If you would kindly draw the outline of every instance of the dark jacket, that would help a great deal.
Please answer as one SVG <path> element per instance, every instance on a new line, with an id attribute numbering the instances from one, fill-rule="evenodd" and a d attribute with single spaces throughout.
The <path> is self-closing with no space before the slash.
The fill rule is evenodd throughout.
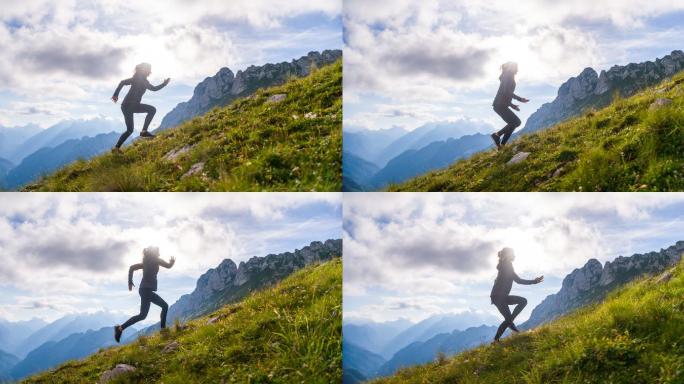
<path id="1" fill-rule="evenodd" d="M 160 265 L 170 269 L 171 264 L 159 258 L 150 257 L 144 259 L 143 263 L 135 264 L 130 267 L 129 270 L 128 280 L 129 284 L 133 284 L 132 278 L 135 270 L 142 269 L 143 271 L 143 276 L 138 289 L 150 289 L 153 291 L 157 291 L 157 277 Z"/>
<path id="2" fill-rule="evenodd" d="M 124 85 L 130 85 L 131 87 L 123 100 L 122 105 L 131 105 L 140 104 L 142 97 L 147 89 L 154 91 L 158 91 L 167 85 L 166 81 L 157 86 L 152 86 L 146 78 L 142 76 L 134 76 L 132 78 L 126 79 L 121 81 L 115 91 L 113 97 L 117 97 Z"/>
<path id="3" fill-rule="evenodd" d="M 496 108 L 508 108 L 512 103 L 512 99 L 516 99 L 516 100 L 520 101 L 524 99 L 514 94 L 516 83 L 513 75 L 506 75 L 502 74 L 499 79 L 500 79 L 500 85 L 494 100 L 493 105 Z"/>
<path id="4" fill-rule="evenodd" d="M 508 296 L 511 290 L 513 281 L 519 284 L 527 285 L 531 285 L 535 283 L 535 280 L 528 280 L 520 278 L 515 272 L 511 261 L 499 261 L 497 266 L 498 274 L 490 295 L 492 298 L 497 297 Z"/>

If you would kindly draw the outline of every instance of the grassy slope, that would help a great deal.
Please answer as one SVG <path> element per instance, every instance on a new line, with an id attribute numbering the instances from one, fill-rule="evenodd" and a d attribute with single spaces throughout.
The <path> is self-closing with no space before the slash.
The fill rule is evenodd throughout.
<path id="1" fill-rule="evenodd" d="M 251 97 L 240 99 L 223 108 L 217 108 L 174 129 L 166 130 L 151 141 L 139 140 L 125 149 L 123 155 L 116 156 L 108 153 L 87 161 L 78 161 L 24 189 L 35 191 L 284 191 L 341 191 L 342 121 L 342 63 L 338 62 L 314 71 L 309 77 L 292 80 L 282 86 L 261 90 Z M 189 152 L 176 161 L 163 160 L 164 155 L 187 145 L 193 146 Z M 204 173 L 182 178 L 191 166 L 205 161 Z M 285 92 L 288 98 L 278 103 L 266 103 L 268 96 Z M 305 118 L 306 113 L 316 114 L 315 118 Z"/>
<path id="2" fill-rule="evenodd" d="M 417 191 L 651 191 L 684 190 L 684 157 L 680 154 L 684 143 L 684 71 L 671 79 L 627 99 L 619 99 L 606 108 L 599 111 L 591 111 L 536 134 L 525 135 L 511 143 L 505 150 L 499 152 L 492 150 L 477 154 L 469 159 L 456 162 L 448 168 L 426 174 L 400 185 L 391 186 L 389 190 Z M 649 105 L 658 98 L 671 98 L 673 103 L 661 109 L 650 110 Z M 531 152 L 530 156 L 523 162 L 513 165 L 505 165 L 519 151 Z"/>
<path id="3" fill-rule="evenodd" d="M 375 381 L 377 383 L 523 383 L 684 383 L 684 262 L 676 267 L 674 277 L 668 282 L 657 283 L 658 277 L 643 278 L 610 294 L 604 302 L 587 307 L 534 330 L 506 338 L 498 345 L 487 345 L 458 355 L 451 359 L 438 359 L 430 364 L 404 369 L 392 377 Z"/>
<path id="4" fill-rule="evenodd" d="M 254 294 L 239 303 L 226 306 L 212 315 L 189 322 L 187 329 L 170 328 L 168 335 L 158 334 L 141 338 L 129 345 L 107 349 L 80 361 L 69 362 L 52 371 L 27 379 L 24 383 L 94 383 L 102 373 L 120 363 L 131 364 L 139 369 L 116 383 L 161 382 L 166 384 L 181 383 L 322 383 L 341 382 L 342 376 L 341 318 L 342 300 L 342 266 L 340 257 L 332 261 L 300 270 L 274 287 Z M 174 352 L 162 353 L 163 348 L 174 341 L 180 342 L 180 347 Z M 213 324 L 207 324 L 207 319 L 220 314 L 227 316 Z"/>

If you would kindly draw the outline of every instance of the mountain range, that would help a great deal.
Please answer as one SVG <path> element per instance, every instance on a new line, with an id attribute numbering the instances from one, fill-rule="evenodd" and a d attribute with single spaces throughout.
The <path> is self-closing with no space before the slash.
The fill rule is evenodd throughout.
<path id="1" fill-rule="evenodd" d="M 617 95 L 623 98 L 631 96 L 648 87 L 655 85 L 679 72 L 684 70 L 684 52 L 676 50 L 670 54 L 652 61 L 647 61 L 640 63 L 633 63 L 623 66 L 616 65 L 607 70 L 601 70 L 600 75 L 592 68 L 586 68 L 577 76 L 571 78 L 561 85 L 555 98 L 552 102 L 544 104 L 528 118 L 521 133 L 532 133 L 559 123 L 572 117 L 580 115 L 585 109 L 600 109 L 610 104 Z"/>
<path id="2" fill-rule="evenodd" d="M 109 133 L 104 133 L 91 137 L 84 137 L 77 139 L 69 139 L 54 147 L 43 147 L 26 157 L 17 165 L 7 172 L 2 183 L 4 188 L 14 189 L 22 186 L 45 175 L 49 174 L 65 165 L 76 161 L 80 159 L 88 159 L 111 149 L 115 144 L 120 136 L 120 132 L 111 132 Z"/>
<path id="3" fill-rule="evenodd" d="M 230 258 L 223 261 L 215 268 L 209 270 L 198 279 L 196 287 L 192 293 L 181 296 L 176 303 L 170 306 L 168 313 L 168 318 L 170 323 L 177 319 L 183 321 L 207 314 L 227 304 L 238 301 L 253 291 L 274 284 L 294 272 L 311 264 L 327 261 L 342 254 L 342 239 L 330 239 L 323 242 L 314 242 L 293 252 L 287 252 L 279 254 L 272 254 L 262 257 L 253 257 L 245 262 L 240 262 L 238 267 Z"/>
<path id="4" fill-rule="evenodd" d="M 0 154 L 0 188 L 9 189 L 15 189 L 41 176 L 80 158 L 88 158 L 101 153 L 111 147 L 120 134 L 122 123 L 114 120 L 102 118 L 65 120 L 44 129 L 31 125 L 23 127 L 5 128 L 0 127 L 0 140 L 9 138 L 8 142 L 2 144 Z"/>
<path id="5" fill-rule="evenodd" d="M 105 326 L 109 326 L 116 323 L 118 317 L 114 314 L 106 312 L 98 312 L 94 313 L 89 313 L 69 314 L 41 327 L 22 340 L 15 348 L 7 351 L 23 359 L 33 350 L 48 342 L 57 341 L 74 333 L 79 333 L 94 329 L 99 329 Z"/>
<path id="6" fill-rule="evenodd" d="M 430 171 L 446 167 L 459 159 L 468 157 L 493 145 L 489 135 L 477 133 L 470 135 L 465 135 L 455 139 L 451 138 L 444 141 L 435 141 L 419 149 L 410 149 L 403 152 L 389 161 L 386 166 L 376 172 L 367 182 L 371 186 L 376 189 L 383 189 L 391 184 L 401 183 L 414 177 Z"/>
<path id="7" fill-rule="evenodd" d="M 356 383 L 373 377 L 393 375 L 399 368 L 435 361 L 441 352 L 447 357 L 491 341 L 496 330 L 496 320 L 483 321 L 483 325 L 475 327 L 460 326 L 452 322 L 444 322 L 431 318 L 394 335 L 394 340 L 402 340 L 403 346 L 391 354 L 383 356 L 371 350 L 387 350 L 386 344 L 365 343 L 364 340 L 375 340 L 371 333 L 367 335 L 354 328 L 348 333 L 347 329 L 352 325 L 345 325 L 343 335 L 346 342 L 352 345 L 349 350 L 354 356 L 345 367 L 349 372 L 346 383 Z M 533 309 L 529 319 L 518 326 L 522 329 L 533 329 L 580 309 L 601 302 L 613 292 L 628 284 L 645 276 L 656 276 L 680 263 L 684 252 L 684 241 L 679 241 L 670 247 L 657 251 L 629 256 L 620 256 L 602 265 L 597 259 L 591 259 L 581 268 L 575 269 L 564 278 L 560 289 L 557 293 L 549 295 Z M 426 329 L 440 329 L 435 332 L 425 332 Z M 440 328 L 433 325 L 444 323 Z M 382 329 L 382 323 L 376 325 Z"/>
<path id="8" fill-rule="evenodd" d="M 164 116 L 158 130 L 163 130 L 177 126 L 190 119 L 204 114 L 213 108 L 227 105 L 235 99 L 251 95 L 257 90 L 283 84 L 292 77 L 301 77 L 308 76 L 312 69 L 334 63 L 342 57 L 342 50 L 326 50 L 322 52 L 311 52 L 304 56 L 289 62 L 284 62 L 259 66 L 251 66 L 243 71 L 238 71 L 235 75 L 229 68 L 223 67 L 214 76 L 206 78 L 195 87 L 192 98 L 185 102 L 180 103 Z"/>
<path id="9" fill-rule="evenodd" d="M 31 154 L 42 148 L 50 148 L 55 147 L 69 140 L 95 136 L 99 134 L 108 133 L 116 131 L 122 132 L 122 123 L 116 120 L 104 118 L 92 118 L 90 119 L 74 119 L 61 121 L 47 128 L 43 129 L 28 137 L 10 149 L 6 155 L 0 155 L 0 157 L 4 157 L 11 161 L 15 164 L 19 164 L 22 160 Z"/>
<path id="10" fill-rule="evenodd" d="M 480 326 L 467 328 L 461 331 L 456 329 L 451 332 L 441 333 L 430 338 L 424 341 L 417 341 L 410 344 L 396 352 L 390 359 L 382 364 L 377 370 L 376 376 L 386 376 L 394 374 L 396 371 L 404 367 L 431 362 L 440 354 L 447 356 L 451 356 L 462 351 L 476 347 L 490 342 L 496 333 L 497 327 L 493 326 L 482 325 Z"/>
<path id="11" fill-rule="evenodd" d="M 18 147 L 19 147 L 31 137 L 42 131 L 40 126 L 33 124 L 28 124 L 24 126 L 8 127 L 0 126 L 0 158 L 9 159 Z"/>
<path id="12" fill-rule="evenodd" d="M 28 337 L 35 332 L 49 324 L 41 319 L 33 319 L 25 321 L 11 322 L 6 320 L 0 319 L 0 346 L 2 346 L 0 349 L 17 356 L 19 353 L 21 343 Z"/>
<path id="13" fill-rule="evenodd" d="M 449 165 L 456 160 L 491 146 L 491 139 L 486 135 L 472 132 L 487 132 L 492 130 L 489 124 L 463 119 L 454 121 L 428 123 L 410 131 L 399 128 L 379 130 L 368 130 L 358 129 L 344 133 L 344 188 L 348 191 L 381 189 L 389 184 L 402 182 L 422 173 Z"/>
<path id="14" fill-rule="evenodd" d="M 21 361 L 17 357 L 4 351 L 0 350 L 0 383 L 3 383 L 12 381 L 11 371 L 14 366 Z"/>
<path id="15" fill-rule="evenodd" d="M 643 254 L 636 254 L 626 257 L 621 255 L 612 261 L 607 261 L 603 266 L 597 259 L 590 259 L 583 267 L 576 269 L 564 278 L 560 290 L 556 293 L 548 296 L 538 305 L 534 308 L 528 320 L 520 326 L 524 328 L 532 328 L 552 320 L 558 316 L 603 299 L 606 295 L 617 287 L 625 284 L 645 274 L 654 274 L 659 273 L 680 262 L 684 248 L 684 241 L 680 241 L 667 248 Z"/>
<path id="16" fill-rule="evenodd" d="M 16 363 L 11 369 L 10 374 L 12 378 L 21 379 L 36 373 L 44 371 L 63 363 L 64 361 L 80 359 L 92 354 L 103 348 L 106 348 L 117 344 L 113 338 L 113 329 L 110 322 L 108 326 L 95 330 L 90 329 L 80 333 L 72 333 L 62 339 L 45 342 L 33 350 L 22 360 Z M 121 343 L 125 344 L 134 340 L 136 336 L 136 332 L 130 332 L 122 337 Z"/>

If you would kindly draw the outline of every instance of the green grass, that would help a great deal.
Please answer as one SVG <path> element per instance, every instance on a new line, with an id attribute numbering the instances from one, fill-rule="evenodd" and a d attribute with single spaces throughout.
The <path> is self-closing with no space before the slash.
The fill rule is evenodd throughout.
<path id="1" fill-rule="evenodd" d="M 116 383 L 163 383 L 167 384 L 204 383 L 340 383 L 342 378 L 341 318 L 342 302 L 342 266 L 340 257 L 329 262 L 300 270 L 272 288 L 252 294 L 241 302 L 226 306 L 211 315 L 191 321 L 185 329 L 171 327 L 166 335 L 160 333 L 139 339 L 129 345 L 103 350 L 83 360 L 69 362 L 51 371 L 26 379 L 23 383 L 95 383 L 102 373 L 121 363 L 137 366 L 135 372 L 119 379 Z M 176 340 L 181 346 L 173 352 L 162 353 L 163 348 Z M 217 315 L 225 316 L 214 324 L 207 324 L 207 319 Z"/>
<path id="2" fill-rule="evenodd" d="M 537 133 L 523 136 L 511 143 L 501 151 L 489 150 L 457 162 L 445 169 L 422 175 L 403 184 L 390 186 L 391 191 L 671 191 L 684 189 L 684 157 L 681 152 L 684 145 L 684 71 L 669 80 L 626 99 L 618 99 L 600 111 L 588 111 L 582 115 Z M 525 161 L 514 165 L 505 165 L 514 155 L 522 151 L 532 153 Z M 669 98 L 674 102 L 660 109 L 649 109 L 650 105 L 658 98 Z"/>
<path id="3" fill-rule="evenodd" d="M 603 384 L 684 383 L 684 263 L 680 263 L 674 270 L 674 277 L 668 282 L 657 282 L 659 276 L 642 278 L 610 294 L 603 302 L 586 307 L 536 329 L 506 338 L 498 345 L 486 345 L 450 358 L 439 358 L 433 363 L 401 370 L 394 376 L 373 381 L 377 384 L 406 383 L 509 383 L 514 384 L 599 383 Z"/>
<path id="4" fill-rule="evenodd" d="M 291 80 L 281 86 L 261 90 L 249 97 L 237 100 L 225 107 L 216 108 L 173 129 L 167 130 L 151 141 L 139 140 L 127 147 L 121 155 L 105 154 L 87 161 L 77 161 L 26 187 L 27 191 L 340 191 L 342 180 L 341 170 L 342 154 L 342 62 L 315 69 L 308 77 Z M 192 148 L 176 161 L 165 161 L 164 155 L 187 145 Z M 182 177 L 195 164 L 204 162 L 204 171 L 194 176 Z M 286 93 L 288 98 L 278 103 L 266 102 L 270 95 Z"/>

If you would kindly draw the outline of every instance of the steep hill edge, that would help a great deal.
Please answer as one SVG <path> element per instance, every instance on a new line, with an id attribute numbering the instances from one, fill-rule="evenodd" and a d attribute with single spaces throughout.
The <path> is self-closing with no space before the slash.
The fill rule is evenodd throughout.
<path id="1" fill-rule="evenodd" d="M 605 301 L 587 306 L 532 330 L 506 338 L 499 344 L 483 346 L 448 359 L 440 358 L 429 364 L 403 369 L 394 376 L 377 380 L 373 383 L 452 383 L 456 382 L 479 383 L 608 383 L 676 383 L 684 381 L 684 347 L 681 336 L 684 331 L 684 303 L 681 296 L 684 291 L 684 262 L 656 276 L 645 276 L 609 294 Z"/>
<path id="2" fill-rule="evenodd" d="M 153 140 L 138 140 L 126 148 L 121 155 L 105 154 L 86 161 L 77 161 L 23 189 L 27 191 L 239 191 L 337 191 L 341 190 L 342 116 L 342 64 L 340 59 L 333 64 L 314 70 L 308 77 L 293 79 L 281 86 L 260 90 L 246 98 L 236 100 L 228 106 L 214 109 L 202 116 L 194 118 L 171 130 L 163 131 Z"/>

